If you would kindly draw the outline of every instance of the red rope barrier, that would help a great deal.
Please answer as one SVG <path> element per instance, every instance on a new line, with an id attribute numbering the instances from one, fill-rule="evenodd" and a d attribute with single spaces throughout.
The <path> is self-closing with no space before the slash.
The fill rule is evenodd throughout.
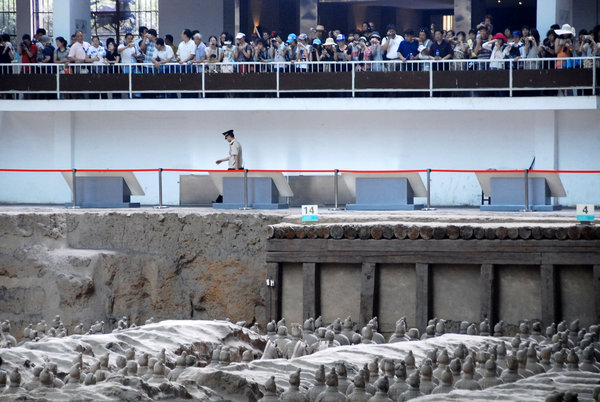
<path id="1" fill-rule="evenodd" d="M 68 169 L 0 169 L 0 172 L 60 172 L 72 172 L 72 170 Z"/>
<path id="2" fill-rule="evenodd" d="M 531 170 L 528 172 L 533 173 L 559 173 L 568 174 L 573 173 L 594 174 L 600 174 L 600 170 Z"/>
<path id="3" fill-rule="evenodd" d="M 366 173 L 370 174 L 387 173 L 424 173 L 428 171 L 425 169 L 420 169 L 418 170 L 339 170 L 339 173 Z"/>
<path id="4" fill-rule="evenodd" d="M 264 170 L 258 169 L 247 170 L 250 172 L 271 173 L 269 172 L 278 173 L 333 173 L 336 171 L 334 170 L 274 170 L 262 169 Z"/>
<path id="5" fill-rule="evenodd" d="M 473 170 L 451 169 L 431 169 L 431 172 L 457 173 L 523 173 L 526 171 L 524 170 Z"/>
<path id="6" fill-rule="evenodd" d="M 229 172 L 244 172 L 244 170 L 228 170 L 218 169 L 220 170 L 214 169 L 179 169 L 165 168 L 164 167 L 163 172 L 203 172 L 208 173 Z"/>
<path id="7" fill-rule="evenodd" d="M 157 168 L 153 169 L 78 169 L 75 171 L 80 172 L 156 172 L 160 169 Z"/>

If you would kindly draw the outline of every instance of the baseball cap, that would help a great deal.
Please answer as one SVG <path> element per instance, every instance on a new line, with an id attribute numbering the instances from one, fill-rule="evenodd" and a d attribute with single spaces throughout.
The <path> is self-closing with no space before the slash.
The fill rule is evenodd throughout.
<path id="1" fill-rule="evenodd" d="M 291 32 L 288 36 L 286 43 L 290 43 L 297 39 L 297 38 L 296 34 L 292 33 Z"/>
<path id="2" fill-rule="evenodd" d="M 338 34 L 336 38 L 336 41 L 344 41 L 346 38 L 344 34 Z"/>
<path id="3" fill-rule="evenodd" d="M 236 39 L 240 39 L 245 37 L 246 35 L 244 33 L 240 32 L 236 35 Z"/>
<path id="4" fill-rule="evenodd" d="M 298 39 L 302 40 L 306 40 L 307 38 L 307 34 L 303 33 L 301 33 L 298 37 Z"/>
<path id="5" fill-rule="evenodd" d="M 320 39 L 316 38 L 315 38 L 312 43 L 314 45 L 321 45 L 322 43 Z"/>

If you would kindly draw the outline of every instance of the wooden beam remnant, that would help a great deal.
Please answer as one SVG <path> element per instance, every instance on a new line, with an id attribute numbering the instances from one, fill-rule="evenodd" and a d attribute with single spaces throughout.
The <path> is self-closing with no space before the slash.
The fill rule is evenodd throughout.
<path id="1" fill-rule="evenodd" d="M 596 318 L 595 322 L 600 322 L 600 264 L 593 265 L 593 277 L 595 301 L 595 310 Z"/>
<path id="2" fill-rule="evenodd" d="M 560 319 L 560 296 L 558 284 L 558 269 L 555 265 L 549 264 L 542 264 L 540 267 L 541 291 L 541 317 L 543 325 L 547 326 L 554 322 L 557 323 Z"/>
<path id="3" fill-rule="evenodd" d="M 267 279 L 266 312 L 268 321 L 274 320 L 278 321 L 281 317 L 281 292 L 282 288 L 281 283 L 281 267 L 279 263 L 267 263 Z"/>
<path id="4" fill-rule="evenodd" d="M 319 290 L 317 274 L 317 267 L 315 263 L 303 263 L 303 292 L 302 290 L 303 298 L 303 321 L 310 317 L 316 318 L 319 307 L 318 299 L 319 295 Z"/>
<path id="5" fill-rule="evenodd" d="M 430 264 L 420 263 L 415 264 L 416 272 L 416 325 L 420 332 L 424 334 L 428 321 L 432 315 L 432 291 L 431 268 Z"/>
<path id="6" fill-rule="evenodd" d="M 376 264 L 374 263 L 366 262 L 362 264 L 361 275 L 361 287 L 360 302 L 359 321 L 359 325 L 361 328 L 366 325 L 375 314 L 375 290 L 376 268 Z"/>
<path id="7" fill-rule="evenodd" d="M 481 278 L 480 299 L 480 321 L 488 319 L 492 328 L 498 320 L 497 291 L 497 282 L 496 267 L 492 264 L 482 264 L 480 278 Z"/>

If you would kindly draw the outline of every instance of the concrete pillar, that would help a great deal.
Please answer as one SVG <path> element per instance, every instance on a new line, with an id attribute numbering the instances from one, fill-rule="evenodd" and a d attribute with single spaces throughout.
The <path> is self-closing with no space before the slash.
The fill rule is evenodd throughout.
<path id="1" fill-rule="evenodd" d="M 544 37 L 551 25 L 556 24 L 562 25 L 567 23 L 573 26 L 573 0 L 538 0 L 537 5 L 537 19 L 536 26 L 539 31 L 541 36 Z"/>
<path id="2" fill-rule="evenodd" d="M 299 5 L 299 20 L 300 24 L 299 31 L 301 33 L 305 33 L 310 36 L 310 27 L 315 28 L 318 23 L 317 16 L 318 18 L 318 0 L 300 0 Z"/>
<path id="3" fill-rule="evenodd" d="M 25 34 L 29 34 L 33 36 L 34 32 L 31 32 L 31 1 L 16 1 L 16 21 L 17 37 L 15 40 L 15 44 L 19 44 L 22 40 L 22 36 Z"/>
<path id="4" fill-rule="evenodd" d="M 90 3 L 86 1 L 68 0 L 54 0 L 53 5 L 53 29 L 54 37 L 62 36 L 70 43 L 70 37 L 77 30 L 81 30 L 84 34 L 85 41 L 91 41 L 91 8 Z"/>
<path id="5" fill-rule="evenodd" d="M 473 25 L 472 10 L 472 0 L 454 0 L 454 32 L 464 31 L 466 34 L 472 26 L 473 27 L 477 22 Z"/>
<path id="6" fill-rule="evenodd" d="M 159 34 L 162 38 L 167 34 L 172 34 L 177 45 L 181 39 L 180 36 L 183 29 L 199 29 L 206 43 L 211 35 L 219 36 L 224 31 L 225 19 L 224 0 L 205 0 L 201 2 L 190 0 L 159 0 L 159 9 L 158 22 Z M 182 14 L 181 10 L 187 10 Z M 228 32 L 233 33 L 230 29 Z"/>
<path id="7" fill-rule="evenodd" d="M 74 147 L 75 143 L 73 124 L 73 116 L 75 112 L 55 112 L 53 116 L 52 137 L 53 135 L 52 164 L 52 168 L 59 169 L 76 168 L 74 159 L 75 153 Z M 52 199 L 61 200 L 65 197 L 64 186 L 57 186 L 53 188 Z"/>

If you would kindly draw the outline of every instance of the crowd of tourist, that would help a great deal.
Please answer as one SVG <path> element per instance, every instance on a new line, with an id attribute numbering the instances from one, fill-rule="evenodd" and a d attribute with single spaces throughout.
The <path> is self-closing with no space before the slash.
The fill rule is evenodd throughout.
<path id="1" fill-rule="evenodd" d="M 70 63 L 88 63 L 103 72 L 113 72 L 116 64 L 124 64 L 123 69 L 127 73 L 130 64 L 145 63 L 145 67 L 138 67 L 136 71 L 190 72 L 199 71 L 206 66 L 210 72 L 255 71 L 256 67 L 248 64 L 265 62 L 282 63 L 279 68 L 287 70 L 292 64 L 295 71 L 338 71 L 350 68 L 348 62 L 353 62 L 357 71 L 373 71 L 409 69 L 428 69 L 430 64 L 437 68 L 465 69 L 470 68 L 504 69 L 511 60 L 520 68 L 541 68 L 539 62 L 526 63 L 526 59 L 551 58 L 565 58 L 547 66 L 558 68 L 572 67 L 583 62 L 574 58 L 600 55 L 600 25 L 590 30 L 582 29 L 578 32 L 568 24 L 551 26 L 543 39 L 537 29 L 527 26 L 506 28 L 502 31 L 495 29 L 491 16 L 487 14 L 482 22 L 467 32 L 444 31 L 432 25 L 415 31 L 410 28 L 401 33 L 391 24 L 379 31 L 373 22 L 365 22 L 361 29 L 344 33 L 338 28 L 327 32 L 322 24 L 311 30 L 310 35 L 305 33 L 284 35 L 278 31 L 258 30 L 249 37 L 241 32 L 234 35 L 224 32 L 217 36 L 210 36 L 206 42 L 200 31 L 185 29 L 181 32 L 179 44 L 171 34 L 160 37 L 155 29 L 140 27 L 137 37 L 128 32 L 120 43 L 109 37 L 103 44 L 98 36 L 93 36 L 91 43 L 86 42 L 82 31 L 77 31 L 68 41 L 60 36 L 53 42 L 43 29 L 38 29 L 34 37 L 25 34 L 18 46 L 13 46 L 8 36 L 3 34 L 0 46 L 0 63 L 9 63 L 18 56 L 20 63 L 44 63 L 61 64 L 68 68 Z M 414 61 L 446 61 L 450 59 L 465 60 L 465 63 L 438 63 L 408 63 Z M 468 61 L 486 61 L 484 66 Z M 316 67 L 308 62 L 325 62 Z M 394 61 L 397 63 L 371 63 L 378 62 Z"/>

